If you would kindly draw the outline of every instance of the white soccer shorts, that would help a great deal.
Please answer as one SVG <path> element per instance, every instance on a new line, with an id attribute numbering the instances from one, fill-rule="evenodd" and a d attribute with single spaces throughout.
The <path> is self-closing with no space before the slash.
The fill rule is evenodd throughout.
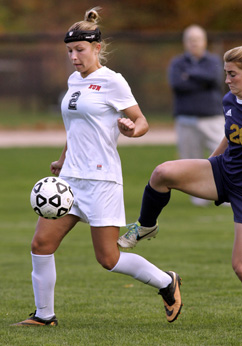
<path id="1" fill-rule="evenodd" d="M 122 227 L 126 225 L 123 191 L 123 186 L 114 182 L 107 181 L 89 180 L 75 178 L 62 176 L 62 178 L 71 186 L 74 196 L 74 202 L 69 214 L 78 216 L 82 222 L 88 223 L 94 227 L 100 227 L 111 226 Z"/>

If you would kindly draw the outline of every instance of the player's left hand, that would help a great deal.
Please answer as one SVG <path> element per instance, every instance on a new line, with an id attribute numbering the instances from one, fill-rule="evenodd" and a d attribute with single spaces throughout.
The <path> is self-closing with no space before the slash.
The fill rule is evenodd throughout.
<path id="1" fill-rule="evenodd" d="M 129 137 L 133 137 L 135 130 L 135 123 L 131 120 L 128 118 L 119 118 L 118 121 L 118 127 L 121 133 L 126 136 Z"/>

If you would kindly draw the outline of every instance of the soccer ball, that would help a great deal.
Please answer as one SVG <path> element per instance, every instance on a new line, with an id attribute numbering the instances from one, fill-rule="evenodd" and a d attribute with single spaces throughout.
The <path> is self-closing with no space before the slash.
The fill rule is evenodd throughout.
<path id="1" fill-rule="evenodd" d="M 69 184 L 62 179 L 58 177 L 45 177 L 37 182 L 34 186 L 31 192 L 30 198 L 30 202 L 33 209 L 38 215 L 47 219 L 57 219 L 62 217 L 66 215 L 70 210 L 72 206 L 74 199 L 73 193 Z"/>

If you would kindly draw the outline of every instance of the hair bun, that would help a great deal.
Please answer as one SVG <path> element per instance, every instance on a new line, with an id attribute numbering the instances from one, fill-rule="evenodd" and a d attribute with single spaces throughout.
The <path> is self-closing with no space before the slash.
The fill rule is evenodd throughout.
<path id="1" fill-rule="evenodd" d="M 96 23 L 99 21 L 100 17 L 98 13 L 98 11 L 102 8 L 98 7 L 95 7 L 87 11 L 86 12 L 84 18 L 85 21 Z"/>

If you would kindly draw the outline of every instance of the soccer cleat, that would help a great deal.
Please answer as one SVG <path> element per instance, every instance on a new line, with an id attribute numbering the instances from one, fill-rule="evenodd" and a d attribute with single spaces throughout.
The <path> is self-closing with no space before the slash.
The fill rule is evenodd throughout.
<path id="1" fill-rule="evenodd" d="M 45 320 L 40 318 L 36 316 L 35 317 L 36 310 L 35 312 L 30 314 L 29 316 L 33 316 L 25 320 L 11 325 L 14 326 L 56 326 L 58 325 L 58 321 L 55 315 L 49 320 Z"/>
<path id="2" fill-rule="evenodd" d="M 126 227 L 128 228 L 128 232 L 127 232 L 119 238 L 117 242 L 120 247 L 126 249 L 135 247 L 140 240 L 146 239 L 150 239 L 153 237 L 155 237 L 159 230 L 158 224 L 152 227 L 145 227 L 140 225 L 139 221 L 135 221 L 137 222 L 129 224 Z"/>
<path id="3" fill-rule="evenodd" d="M 172 278 L 172 282 L 166 287 L 159 290 L 158 295 L 159 293 L 162 297 L 164 302 L 164 306 L 166 311 L 166 317 L 169 323 L 175 321 L 180 313 L 181 309 L 183 305 L 181 301 L 180 287 L 181 283 L 181 279 L 177 273 L 171 271 L 167 271 L 169 272 L 165 272 Z"/>

